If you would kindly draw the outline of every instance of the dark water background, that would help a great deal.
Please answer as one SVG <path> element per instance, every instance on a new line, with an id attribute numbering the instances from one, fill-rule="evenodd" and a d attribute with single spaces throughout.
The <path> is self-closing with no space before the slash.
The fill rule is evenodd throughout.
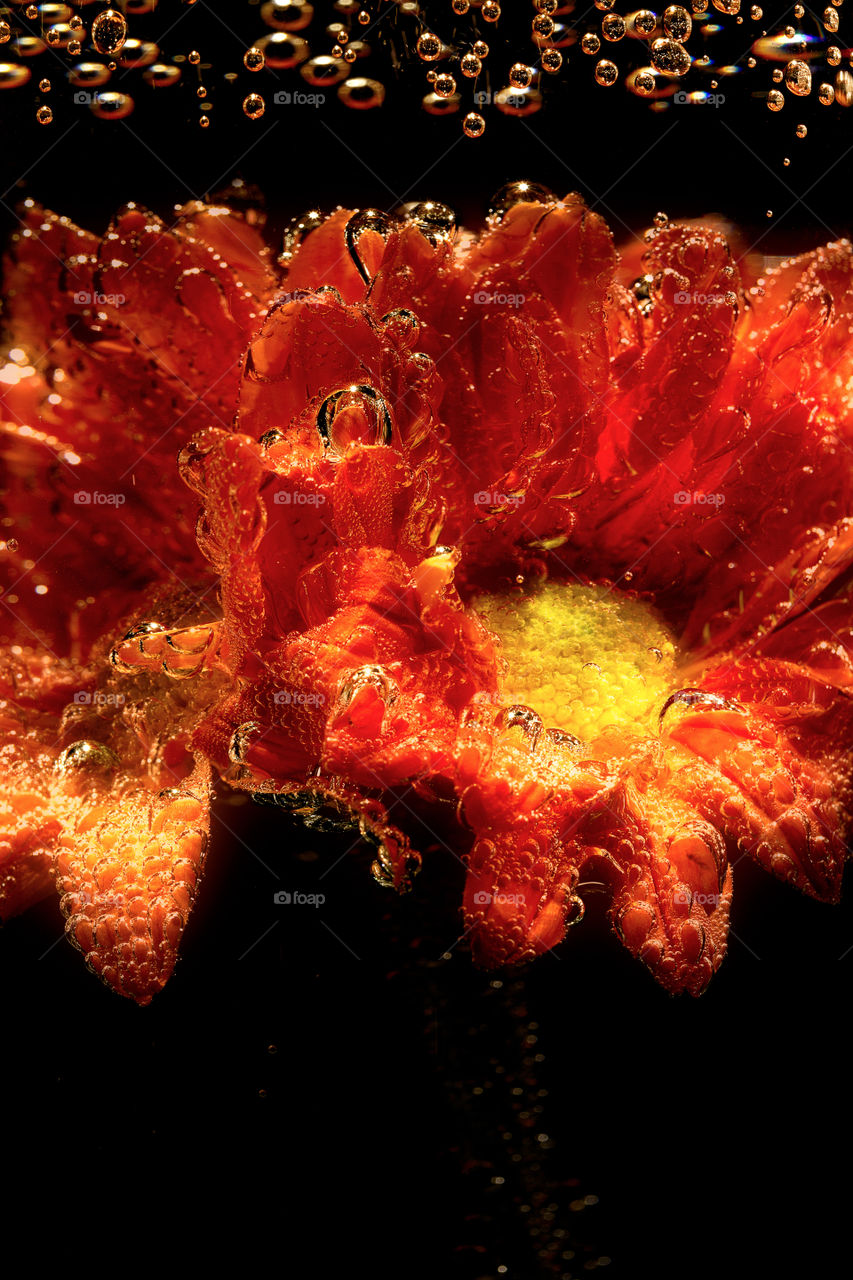
<path id="1" fill-rule="evenodd" d="M 583 1263 L 609 1256 L 612 1276 L 832 1275 L 831 1254 L 843 1241 L 850 1127 L 848 1026 L 853 934 L 852 907 L 822 908 L 740 864 L 729 957 L 700 1000 L 670 998 L 620 949 L 592 899 L 588 917 L 561 951 L 496 989 L 470 966 L 454 909 L 460 869 L 435 856 L 409 899 L 396 899 L 373 884 L 364 854 L 349 853 L 342 839 L 305 835 L 283 815 L 254 805 L 220 805 L 204 887 L 174 979 L 150 1007 L 141 1011 L 101 987 L 62 939 L 60 913 L 52 901 L 2 930 L 4 1137 L 9 1183 L 42 1205 L 60 1196 L 62 1231 L 147 1235 L 161 1218 L 196 1234 L 204 1257 L 223 1235 L 239 1245 L 247 1273 L 272 1267 L 286 1275 L 448 1277 L 453 1280 L 586 1274 Z M 536 1253 L 564 1230 L 565 1271 L 542 1268 Z M 280 889 L 325 894 L 323 907 L 273 902 Z M 808 1261 L 801 1271 L 774 1270 L 798 1248 Z M 530 1126 L 518 1114 L 541 1105 Z"/>

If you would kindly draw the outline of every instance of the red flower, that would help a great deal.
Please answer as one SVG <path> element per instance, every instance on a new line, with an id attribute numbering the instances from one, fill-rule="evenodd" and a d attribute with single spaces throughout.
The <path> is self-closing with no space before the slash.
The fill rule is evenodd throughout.
<path id="1" fill-rule="evenodd" d="M 790 263 L 751 287 L 716 228 L 666 224 L 648 233 L 639 281 L 620 267 L 607 226 L 578 200 L 526 188 L 478 239 L 455 235 L 442 206 L 418 205 L 400 219 L 338 211 L 298 247 L 278 298 L 256 232 L 232 215 L 187 210 L 171 232 L 131 210 L 101 244 L 86 236 L 87 263 L 67 262 L 76 232 L 53 219 L 13 250 L 11 333 L 25 355 L 59 343 L 9 395 L 19 557 L 40 550 L 53 574 L 45 610 L 10 600 L 19 726 L 9 776 L 41 770 L 37 821 L 10 818 L 12 905 L 31 895 L 27 867 L 58 875 L 72 935 L 114 987 L 144 1002 L 166 980 L 199 873 L 205 759 L 233 784 L 304 810 L 331 806 L 377 845 L 376 877 L 403 888 L 420 863 L 402 831 L 411 798 L 455 809 L 468 876 L 463 909 L 475 956 L 486 965 L 520 961 L 554 946 L 582 914 L 585 879 L 607 884 L 616 931 L 668 989 L 700 992 L 724 956 L 733 864 L 742 852 L 815 897 L 838 897 L 850 805 L 851 481 L 846 424 L 850 361 L 851 246 L 833 245 Z M 132 473 L 141 481 L 125 503 L 93 511 L 103 549 L 94 560 L 70 501 L 74 481 L 51 469 L 69 447 L 105 491 Z M 205 576 L 185 531 L 189 504 L 176 496 L 165 460 L 184 439 L 179 471 L 201 502 L 197 543 L 218 577 Z M 33 272 L 51 294 L 54 330 L 44 335 L 17 281 Z M 86 616 L 117 636 L 132 593 L 134 630 L 115 644 L 109 668 Z M 52 593 L 85 575 L 99 583 L 85 612 Z M 108 299 L 66 334 L 69 293 Z M 51 369 L 67 371 L 70 404 L 44 401 Z M 93 703 L 62 710 L 82 664 Z M 152 803 L 153 791 L 193 770 L 180 795 Z M 88 766 L 74 760 L 74 738 L 101 743 Z M 50 485 L 60 494 L 49 522 L 36 515 Z M 13 424 L 24 408 L 48 440 Z M 204 611 L 218 581 L 222 621 Z M 57 285 L 45 251 L 67 261 Z M 27 652 L 33 633 L 58 656 Z"/>

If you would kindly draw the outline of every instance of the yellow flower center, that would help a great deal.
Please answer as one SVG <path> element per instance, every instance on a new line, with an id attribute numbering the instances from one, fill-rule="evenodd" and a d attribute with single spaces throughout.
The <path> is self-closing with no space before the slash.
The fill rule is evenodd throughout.
<path id="1" fill-rule="evenodd" d="M 501 642 L 507 670 L 501 691 L 503 704 L 526 704 L 538 713 L 546 726 L 562 729 L 587 742 L 615 725 L 641 733 L 656 732 L 656 718 L 667 696 L 676 688 L 676 648 L 671 632 L 651 605 L 602 586 L 546 583 L 527 593 L 479 596 L 472 605 Z"/>

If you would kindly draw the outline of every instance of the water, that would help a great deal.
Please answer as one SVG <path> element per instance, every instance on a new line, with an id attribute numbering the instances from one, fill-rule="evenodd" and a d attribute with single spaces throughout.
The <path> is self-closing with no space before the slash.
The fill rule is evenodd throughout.
<path id="1" fill-rule="evenodd" d="M 444 850 L 448 829 L 433 822 L 420 843 L 433 849 L 408 899 L 381 893 L 370 873 L 388 883 L 390 854 L 288 823 L 283 811 L 250 816 L 223 798 L 208 887 L 174 983 L 140 1020 L 83 975 L 63 943 L 39 958 L 61 935 L 48 905 L 3 931 L 11 1073 L 28 1129 L 19 1142 L 21 1158 L 62 1154 L 53 1116 L 121 1112 L 138 1167 L 164 1179 L 162 1152 L 178 1143 L 186 1154 L 182 1194 L 223 1185 L 222 1152 L 240 1153 L 246 1206 L 277 1226 L 242 1247 L 292 1258 L 289 1231 L 352 1221 L 350 1238 L 375 1269 L 472 1276 L 580 1274 L 683 1274 L 686 1259 L 732 1251 L 738 1226 L 761 1232 L 772 1255 L 778 1202 L 793 1205 L 784 1242 L 807 1241 L 815 1274 L 833 1229 L 828 1138 L 822 1125 L 778 1125 L 790 1112 L 791 1078 L 808 1092 L 815 1062 L 839 1059 L 838 1010 L 845 1006 L 849 905 L 829 912 L 743 865 L 730 956 L 700 1002 L 670 1000 L 613 943 L 609 919 L 590 894 L 585 919 L 558 957 L 543 957 L 522 976 L 484 977 L 470 969 L 458 913 L 463 868 Z M 457 239 L 481 221 L 492 189 L 516 180 L 491 206 L 497 228 L 520 202 L 519 176 L 545 212 L 572 186 L 612 224 L 618 240 L 719 210 L 759 254 L 779 257 L 850 231 L 841 181 L 851 84 L 842 30 L 834 47 L 813 27 L 753 52 L 770 15 L 713 11 L 720 25 L 744 17 L 739 77 L 722 76 L 712 33 L 698 41 L 702 6 L 692 5 L 693 33 L 655 22 L 652 38 L 682 39 L 695 62 L 684 79 L 659 74 L 629 20 L 624 38 L 604 43 L 604 19 L 628 16 L 602 4 L 589 23 L 599 45 L 590 57 L 570 45 L 558 74 L 546 78 L 530 41 L 517 47 L 534 81 L 516 85 L 501 33 L 511 7 L 505 3 L 484 55 L 429 64 L 456 81 L 452 96 L 421 111 L 426 66 L 413 70 L 414 113 L 396 111 L 398 81 L 382 63 L 374 81 L 387 91 L 382 110 L 339 109 L 338 84 L 310 86 L 328 95 L 326 108 L 274 103 L 273 70 L 306 92 L 298 67 L 333 48 L 310 5 L 261 5 L 229 53 L 194 22 L 205 6 L 190 6 L 171 41 L 155 26 L 167 6 L 128 18 L 130 33 L 149 31 L 161 61 L 126 67 L 131 33 L 113 71 L 85 38 L 78 56 L 61 43 L 28 61 L 6 45 L 8 95 L 7 182 L 34 166 L 22 187 L 101 232 L 119 202 L 132 197 L 170 219 L 174 205 L 214 190 L 226 164 L 267 193 L 267 244 L 276 246 L 289 219 L 307 207 L 392 210 L 422 195 L 459 212 Z M 442 343 L 419 297 L 399 296 L 382 318 L 402 362 L 416 346 L 443 377 Z M 332 394 L 355 387 L 369 447 L 388 449 L 384 422 L 400 411 L 389 392 L 377 416 L 371 396 L 388 372 L 358 360 Z M 354 236 L 343 281 L 331 257 L 322 280 L 343 294 L 374 278 L 390 227 L 380 220 Z M 322 919 L 271 910 L 278 877 L 330 899 Z M 127 129 L 70 98 L 107 85 L 136 104 Z M 662 288 L 629 261 L 625 278 L 652 325 Z M 465 435 L 504 462 L 493 421 L 468 408 Z M 534 116 L 504 115 L 498 95 L 511 87 L 538 92 L 542 107 Z M 1 530 L 19 576 L 50 502 L 33 528 Z M 547 728 L 534 745 L 576 762 L 582 742 Z M 424 253 L 454 238 L 451 218 L 425 216 Z M 374 46 L 374 59 L 383 39 L 356 7 L 334 15 Z M 267 108 L 257 130 L 244 123 L 242 101 L 259 84 Z M 604 93 L 593 74 L 602 46 L 619 73 Z M 540 555 L 569 553 L 540 528 L 524 542 Z M 204 134 L 196 128 L 199 75 L 214 107 Z M 35 124 L 49 58 L 51 128 Z M 508 412 L 516 412 L 518 368 L 507 358 Z M 850 1128 L 844 1098 L 832 1102 L 834 1135 Z M 250 73 L 242 54 L 262 41 L 266 66 Z M 310 245 L 320 220 L 304 220 L 295 241 Z M 672 851 L 690 865 L 703 850 L 686 841 Z M 184 470 L 203 489 L 203 460 L 191 456 Z M 665 719 L 716 709 L 683 701 Z M 479 136 L 464 137 L 463 122 L 472 111 L 483 121 Z M 377 1151 L 379 1170 L 363 1178 L 363 1151 Z M 302 424 L 316 440 L 320 395 Z M 764 95 L 776 91 L 784 109 L 768 114 Z M 623 91 L 631 66 L 642 101 Z M 27 585 L 17 584 L 8 607 L 19 609 Z M 266 452 L 286 457 L 290 435 Z M 500 324 L 515 328 L 519 311 L 508 309 Z M 150 378 L 138 384 L 139 403 L 152 393 Z M 197 44 L 198 60 L 171 61 Z M 259 1157 L 275 1142 L 275 1168 Z M 695 1139 L 725 1129 L 724 1143 Z M 675 103 L 679 89 L 706 96 Z M 719 426 L 719 449 L 736 425 Z M 138 598 L 126 616 L 146 617 Z M 467 25 L 478 5 L 455 14 Z M 104 348 L 101 370 L 118 357 Z"/>

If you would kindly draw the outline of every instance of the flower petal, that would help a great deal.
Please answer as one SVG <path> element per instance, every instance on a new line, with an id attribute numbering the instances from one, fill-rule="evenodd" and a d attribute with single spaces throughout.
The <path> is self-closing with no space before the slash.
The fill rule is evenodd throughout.
<path id="1" fill-rule="evenodd" d="M 703 680 L 704 689 L 736 698 L 742 710 L 688 709 L 668 731 L 669 740 L 683 744 L 711 766 L 714 779 L 700 773 L 693 801 L 702 812 L 723 814 L 726 835 L 768 871 L 814 897 L 837 902 L 847 850 L 844 837 L 853 798 L 846 766 L 853 727 L 853 700 L 849 693 L 790 663 L 761 659 L 722 664 Z"/>
<path id="2" fill-rule="evenodd" d="M 198 759 L 195 770 L 177 794 L 170 794 L 153 803 L 150 791 L 142 788 L 124 793 L 115 806 L 106 797 L 81 813 L 73 841 L 56 855 L 56 871 L 68 937 L 82 951 L 90 968 L 117 992 L 145 1006 L 163 986 L 174 969 L 179 943 L 195 898 L 205 856 L 209 828 L 208 805 L 209 765 Z"/>

